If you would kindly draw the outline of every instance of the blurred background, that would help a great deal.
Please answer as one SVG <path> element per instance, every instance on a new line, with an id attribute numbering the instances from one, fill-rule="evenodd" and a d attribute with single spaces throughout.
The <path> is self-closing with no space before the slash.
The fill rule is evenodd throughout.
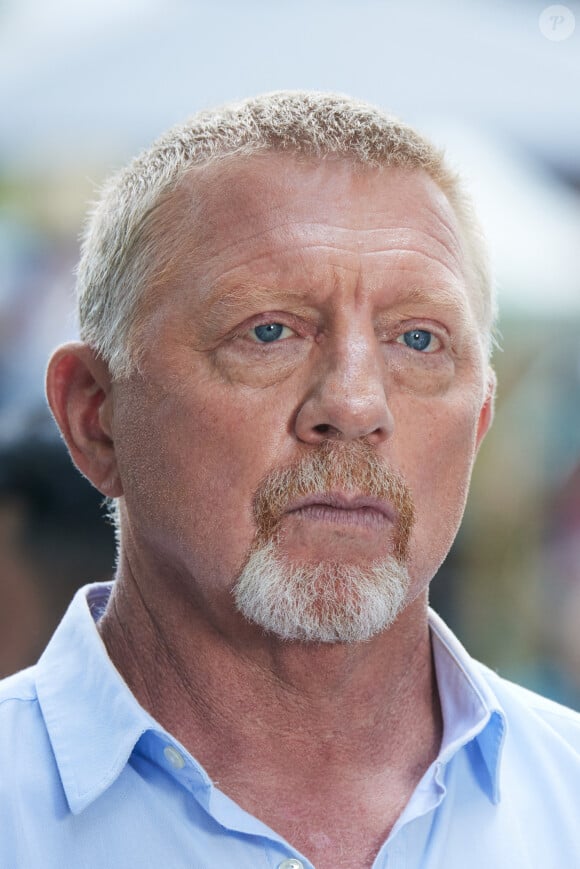
<path id="1" fill-rule="evenodd" d="M 75 475 L 84 492 L 68 490 L 70 462 L 62 466 L 44 450 L 63 452 L 44 409 L 43 372 L 51 347 L 77 333 L 73 307 L 74 268 L 84 212 L 104 178 L 169 126 L 201 108 L 276 88 L 307 88 L 341 91 L 379 104 L 432 135 L 469 179 L 493 251 L 501 311 L 501 351 L 496 354 L 499 388 L 495 426 L 483 446 L 461 535 L 433 587 L 432 600 L 472 653 L 503 674 L 580 709 L 580 3 L 553 6 L 531 0 L 437 0 L 268 0 L 0 0 L 0 543 L 0 673 L 34 661 L 76 585 L 111 575 L 113 561 L 111 532 L 101 515 L 100 497 Z M 85 512 L 84 497 L 94 502 L 86 511 L 88 533 L 70 518 Z"/>

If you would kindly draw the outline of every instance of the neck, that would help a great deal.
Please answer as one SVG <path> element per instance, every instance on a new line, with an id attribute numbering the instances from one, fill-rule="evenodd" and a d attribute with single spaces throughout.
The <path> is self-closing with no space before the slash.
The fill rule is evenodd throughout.
<path id="1" fill-rule="evenodd" d="M 122 570 L 99 628 L 112 659 L 140 703 L 192 753 L 224 791 L 268 822 L 272 821 L 264 807 L 281 799 L 275 782 L 286 781 L 301 798 L 311 790 L 320 804 L 321 793 L 335 794 L 338 784 L 344 790 L 345 782 L 371 788 L 373 799 L 379 790 L 392 804 L 390 827 L 439 749 L 442 727 L 428 631 L 426 599 L 418 599 L 411 603 L 391 628 L 369 642 L 357 644 L 308 644 L 281 642 L 243 624 L 233 640 L 207 623 L 193 606 L 188 610 L 181 601 L 171 613 L 165 600 L 162 608 L 145 599 L 131 573 Z"/>

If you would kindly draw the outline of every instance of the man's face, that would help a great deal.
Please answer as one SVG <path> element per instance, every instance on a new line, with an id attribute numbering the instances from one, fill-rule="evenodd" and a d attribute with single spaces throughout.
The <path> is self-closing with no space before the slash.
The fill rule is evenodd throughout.
<path id="1" fill-rule="evenodd" d="M 113 436 L 124 493 L 123 545 L 135 574 L 196 605 L 220 628 L 239 620 L 231 593 L 239 573 L 259 546 L 275 546 L 277 561 L 300 568 L 330 565 L 334 592 L 342 596 L 348 571 L 394 561 L 408 573 L 404 604 L 425 590 L 452 543 L 462 515 L 474 457 L 489 420 L 488 376 L 476 289 L 467 287 L 468 271 L 456 219 L 446 197 L 425 173 L 399 170 L 354 170 L 345 160 L 305 163 L 284 155 L 268 155 L 195 170 L 159 211 L 159 244 L 172 245 L 173 257 L 147 292 L 150 303 L 140 373 L 113 387 Z M 313 483 L 309 468 L 323 456 L 323 475 Z M 344 478 L 341 469 L 350 463 L 355 472 Z M 324 570 L 318 584 L 332 581 Z"/>

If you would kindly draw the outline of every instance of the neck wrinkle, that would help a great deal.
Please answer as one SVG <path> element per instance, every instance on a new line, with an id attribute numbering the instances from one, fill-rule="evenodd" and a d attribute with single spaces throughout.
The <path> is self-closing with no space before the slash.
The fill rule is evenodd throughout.
<path id="1" fill-rule="evenodd" d="M 243 653 L 199 618 L 185 635 L 183 629 L 172 632 L 165 629 L 146 602 L 133 575 L 125 570 L 116 582 L 109 605 L 98 629 L 116 667 L 142 706 L 195 756 L 212 777 L 224 781 L 224 770 L 242 767 L 284 768 L 297 775 L 301 757 L 306 773 L 314 764 L 330 775 L 333 764 L 343 771 L 345 765 L 360 773 L 385 766 L 425 771 L 438 752 L 442 734 L 442 721 L 426 621 L 426 606 L 415 600 L 387 634 L 357 648 L 335 648 L 331 645 L 309 646 L 260 640 L 269 650 L 256 658 L 251 647 Z"/>

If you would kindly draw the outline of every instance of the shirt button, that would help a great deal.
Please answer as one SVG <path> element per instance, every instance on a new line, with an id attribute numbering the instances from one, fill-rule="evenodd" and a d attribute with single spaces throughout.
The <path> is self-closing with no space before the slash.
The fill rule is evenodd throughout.
<path id="1" fill-rule="evenodd" d="M 304 869 L 304 864 L 300 860 L 293 858 L 283 860 L 276 869 Z"/>
<path id="2" fill-rule="evenodd" d="M 174 769 L 178 770 L 182 769 L 185 765 L 185 760 L 182 754 L 176 749 L 172 745 L 167 745 L 163 751 L 165 757 L 168 762 Z"/>

